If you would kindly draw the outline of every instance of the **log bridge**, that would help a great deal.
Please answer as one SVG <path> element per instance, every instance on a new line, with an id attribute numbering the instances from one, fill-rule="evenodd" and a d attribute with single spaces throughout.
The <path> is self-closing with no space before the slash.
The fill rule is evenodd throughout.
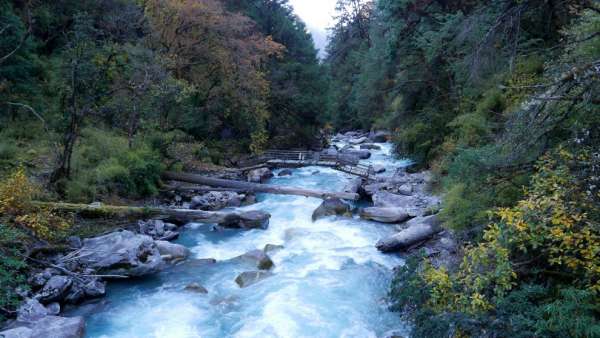
<path id="1" fill-rule="evenodd" d="M 372 166 L 363 165 L 356 161 L 351 160 L 347 157 L 337 155 L 323 154 L 321 152 L 305 151 L 266 150 L 262 155 L 254 157 L 245 163 L 246 165 L 257 166 L 264 165 L 277 168 L 286 167 L 320 166 L 333 168 L 337 170 L 369 180 L 371 175 L 374 173 Z"/>
<path id="2" fill-rule="evenodd" d="M 253 183 L 240 181 L 229 180 L 207 177 L 199 175 L 184 173 L 166 172 L 162 175 L 164 179 L 215 187 L 232 189 L 258 193 L 264 193 L 288 195 L 297 195 L 307 197 L 314 197 L 323 199 L 336 198 L 355 201 L 360 198 L 359 194 L 346 192 L 332 192 L 315 190 L 274 185 Z"/>

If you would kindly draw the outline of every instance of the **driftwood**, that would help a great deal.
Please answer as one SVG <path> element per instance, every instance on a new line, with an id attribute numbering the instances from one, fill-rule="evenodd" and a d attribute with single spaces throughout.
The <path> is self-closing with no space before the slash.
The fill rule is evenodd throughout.
<path id="1" fill-rule="evenodd" d="M 377 249 L 383 252 L 404 251 L 410 248 L 415 244 L 426 240 L 443 230 L 440 226 L 433 224 L 416 224 L 388 238 L 380 240 L 376 245 Z"/>
<path id="2" fill-rule="evenodd" d="M 75 213 L 84 218 L 125 218 L 130 219 L 153 218 L 160 218 L 181 223 L 191 222 L 211 224 L 215 224 L 230 223 L 236 219 L 244 216 L 244 212 L 220 212 L 184 209 L 176 209 L 153 207 L 138 207 L 124 206 L 96 205 L 64 203 L 37 202 L 34 204 L 40 207 L 62 212 Z"/>
<path id="3" fill-rule="evenodd" d="M 235 189 L 239 189 L 251 192 L 260 193 L 266 193 L 288 195 L 296 195 L 308 197 L 314 197 L 323 199 L 336 198 L 348 200 L 359 200 L 359 195 L 355 193 L 341 192 L 330 192 L 298 188 L 246 182 L 212 178 L 198 175 L 182 173 L 167 172 L 162 175 L 165 179 L 205 185 L 216 187 L 222 187 Z"/>

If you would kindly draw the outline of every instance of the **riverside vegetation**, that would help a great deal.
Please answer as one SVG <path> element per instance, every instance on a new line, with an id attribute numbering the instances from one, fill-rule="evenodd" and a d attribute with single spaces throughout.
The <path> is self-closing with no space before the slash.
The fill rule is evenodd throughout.
<path id="1" fill-rule="evenodd" d="M 0 1 L 0 271 L 0 316 L 11 319 L 26 290 L 36 248 L 66 249 L 68 236 L 97 236 L 115 224 L 88 224 L 70 214 L 38 206 L 34 200 L 88 203 L 100 200 L 114 204 L 150 204 L 159 192 L 163 171 L 221 170 L 219 166 L 232 166 L 247 153 L 258 154 L 268 148 L 321 148 L 321 130 L 389 129 L 398 154 L 414 160 L 416 169 L 432 169 L 433 187 L 444 198 L 439 215 L 444 227 L 459 240 L 461 260 L 442 264 L 414 251 L 397 273 L 390 290 L 391 307 L 412 324 L 413 337 L 600 337 L 600 4 L 592 0 L 455 0 L 338 0 L 336 24 L 332 27 L 326 58 L 320 63 L 311 37 L 285 0 L 190 0 Z"/>

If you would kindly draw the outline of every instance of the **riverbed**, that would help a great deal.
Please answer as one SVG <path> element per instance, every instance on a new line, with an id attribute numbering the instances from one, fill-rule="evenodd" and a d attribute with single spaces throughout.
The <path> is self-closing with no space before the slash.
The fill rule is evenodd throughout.
<path id="1" fill-rule="evenodd" d="M 310 217 L 322 200 L 295 196 L 268 195 L 258 195 L 258 203 L 240 209 L 268 211 L 272 216 L 268 230 L 216 230 L 207 225 L 189 224 L 176 242 L 190 248 L 193 256 L 182 264 L 149 278 L 109 283 L 107 296 L 98 303 L 81 307 L 73 313 L 86 316 L 87 337 L 171 337 L 175 338 L 194 337 L 325 337 L 379 337 L 389 330 L 406 330 L 398 314 L 389 312 L 385 300 L 389 287 L 393 268 L 404 263 L 399 256 L 381 254 L 374 246 L 377 240 L 394 232 L 394 226 L 361 220 L 357 217 L 329 217 L 313 222 Z M 269 183 L 274 184 L 334 191 L 341 191 L 352 177 L 329 168 L 306 167 L 294 170 L 291 176 L 273 178 Z M 233 280 L 242 272 L 256 269 L 246 263 L 230 259 L 252 250 L 261 249 L 268 244 L 283 245 L 282 249 L 268 252 L 275 264 L 271 276 L 246 288 L 240 288 Z M 409 162 L 392 158 L 389 144 L 381 144 L 383 150 L 372 150 L 373 158 L 362 162 L 383 165 L 391 172 L 397 167 L 406 166 Z M 207 295 L 183 290 L 190 283 L 198 283 L 208 290 Z M 216 259 L 217 263 L 207 265 L 206 258 Z"/>

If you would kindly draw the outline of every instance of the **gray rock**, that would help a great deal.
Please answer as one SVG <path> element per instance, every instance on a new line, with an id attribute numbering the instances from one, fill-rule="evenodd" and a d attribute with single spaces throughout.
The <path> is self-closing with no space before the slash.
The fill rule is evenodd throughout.
<path id="1" fill-rule="evenodd" d="M 70 317 L 72 318 L 53 316 L 48 316 L 36 322 L 32 329 L 32 333 L 31 337 L 60 338 L 80 338 L 84 336 L 85 324 L 83 317 Z"/>
<path id="2" fill-rule="evenodd" d="M 106 283 L 102 281 L 97 278 L 94 278 L 83 285 L 83 289 L 87 298 L 95 298 L 104 296 L 106 293 Z"/>
<path id="3" fill-rule="evenodd" d="M 168 230 L 166 230 L 162 237 L 158 238 L 158 240 L 165 241 L 172 241 L 178 238 L 179 236 L 179 232 Z"/>
<path id="4" fill-rule="evenodd" d="M 257 203 L 257 199 L 255 195 L 253 194 L 247 194 L 242 202 L 242 205 L 245 206 L 251 205 Z"/>
<path id="5" fill-rule="evenodd" d="M 265 271 L 248 271 L 242 273 L 236 277 L 235 282 L 242 288 L 244 288 L 257 283 L 273 275 L 271 272 Z"/>
<path id="6" fill-rule="evenodd" d="M 253 250 L 233 259 L 248 263 L 253 265 L 260 270 L 268 270 L 272 268 L 274 264 L 269 256 L 262 250 Z"/>
<path id="7" fill-rule="evenodd" d="M 349 205 L 345 203 L 340 199 L 336 198 L 331 198 L 323 201 L 321 205 L 313 212 L 312 216 L 312 220 L 315 221 L 321 218 L 334 215 L 343 215 L 350 216 L 351 214 Z"/>
<path id="8" fill-rule="evenodd" d="M 284 246 L 283 245 L 267 244 L 266 244 L 263 249 L 264 252 L 267 253 L 271 252 L 278 251 L 284 248 Z"/>
<path id="9" fill-rule="evenodd" d="M 57 315 L 60 313 L 61 309 L 61 307 L 59 303 L 58 302 L 54 302 L 47 305 L 46 306 L 47 314 L 50 315 Z"/>
<path id="10" fill-rule="evenodd" d="M 24 322 L 36 321 L 48 315 L 49 313 L 48 309 L 43 305 L 36 299 L 28 299 L 17 309 L 17 321 Z"/>
<path id="11" fill-rule="evenodd" d="M 139 220 L 138 223 L 139 233 L 150 236 L 154 239 L 165 240 L 172 240 L 178 237 L 179 234 L 175 231 L 178 227 L 175 225 L 170 223 L 166 223 L 161 220 L 151 220 L 143 221 Z"/>
<path id="12" fill-rule="evenodd" d="M 34 338 L 32 334 L 33 330 L 30 328 L 23 326 L 19 327 L 2 331 L 0 331 L 0 337 L 5 338 Z"/>
<path id="13" fill-rule="evenodd" d="M 367 159 L 371 157 L 371 152 L 367 150 L 363 149 L 358 150 L 354 149 L 345 149 L 347 150 L 342 150 L 342 154 L 347 155 L 351 155 L 359 158 L 360 159 Z"/>
<path id="14" fill-rule="evenodd" d="M 282 170 L 278 173 L 279 178 L 280 177 L 285 176 L 291 176 L 293 173 L 293 171 L 289 169 L 284 169 Z"/>
<path id="15" fill-rule="evenodd" d="M 208 290 L 201 285 L 197 283 L 191 283 L 187 285 L 184 290 L 187 291 L 195 293 L 204 294 L 208 294 Z"/>
<path id="16" fill-rule="evenodd" d="M 381 143 L 386 142 L 387 142 L 390 136 L 390 133 L 386 131 L 374 131 L 376 132 L 371 132 L 369 135 L 369 139 L 373 142 Z"/>
<path id="17" fill-rule="evenodd" d="M 360 147 L 360 149 L 373 150 L 381 150 L 381 147 L 379 145 L 373 144 L 361 144 Z"/>
<path id="18" fill-rule="evenodd" d="M 353 145 L 358 145 L 363 143 L 367 141 L 369 139 L 366 137 L 359 137 L 361 138 L 356 138 L 348 140 L 348 144 L 349 143 Z"/>
<path id="19" fill-rule="evenodd" d="M 182 245 L 168 242 L 169 241 L 154 241 L 157 247 L 159 252 L 163 257 L 166 261 L 180 261 L 186 259 L 190 254 L 190 250 L 186 247 Z"/>
<path id="20" fill-rule="evenodd" d="M 67 243 L 69 246 L 70 247 L 76 249 L 81 248 L 82 244 L 82 241 L 80 237 L 78 236 L 69 236 L 67 239 Z"/>
<path id="21" fill-rule="evenodd" d="M 263 183 L 269 179 L 273 177 L 273 173 L 267 168 L 259 168 L 261 169 L 256 169 L 249 172 L 248 171 L 247 179 L 249 182 L 258 183 Z"/>
<path id="22" fill-rule="evenodd" d="M 255 210 L 253 211 L 248 211 L 244 212 L 234 213 L 227 215 L 224 221 L 220 224 L 221 226 L 237 228 L 248 229 L 267 229 L 271 215 L 263 211 Z"/>
<path id="23" fill-rule="evenodd" d="M 413 187 L 411 184 L 407 183 L 400 186 L 397 190 L 399 194 L 407 196 L 411 196 L 413 193 Z"/>
<path id="24" fill-rule="evenodd" d="M 412 216 L 403 209 L 399 208 L 389 208 L 371 207 L 369 208 L 365 208 L 361 210 L 360 216 L 365 219 L 371 220 L 384 223 L 398 223 L 406 221 Z"/>
<path id="25" fill-rule="evenodd" d="M 97 237 L 84 240 L 83 246 L 81 250 L 81 263 L 105 274 L 132 276 L 142 276 L 158 272 L 163 266 L 163 261 L 154 240 L 150 236 L 134 234 L 132 231 L 120 231 Z"/>
<path id="26" fill-rule="evenodd" d="M 212 191 L 202 195 L 193 197 L 189 207 L 192 209 L 197 209 L 211 211 L 218 210 L 229 207 L 240 207 L 245 196 L 235 192 L 225 191 Z"/>
<path id="27" fill-rule="evenodd" d="M 386 168 L 384 166 L 380 165 L 375 165 L 372 167 L 374 172 L 377 174 L 382 173 L 386 171 Z"/>
<path id="28" fill-rule="evenodd" d="M 56 301 L 61 301 L 67 293 L 73 282 L 71 278 L 64 276 L 55 275 L 50 278 L 46 283 L 40 292 L 36 296 L 39 301 L 43 303 L 48 303 Z"/>
<path id="29" fill-rule="evenodd" d="M 353 193 L 357 193 L 359 190 L 362 184 L 362 180 L 359 178 L 353 178 L 355 179 L 351 179 L 349 183 L 344 186 L 343 191 L 346 192 Z"/>
<path id="30" fill-rule="evenodd" d="M 415 197 L 396 194 L 391 193 L 384 191 L 378 191 L 373 194 L 372 199 L 375 207 L 394 207 L 407 209 L 414 208 L 420 203 Z"/>

